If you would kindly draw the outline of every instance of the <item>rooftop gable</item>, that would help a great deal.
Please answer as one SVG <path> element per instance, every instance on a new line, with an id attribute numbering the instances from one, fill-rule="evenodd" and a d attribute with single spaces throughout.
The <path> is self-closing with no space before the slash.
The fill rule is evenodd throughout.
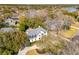
<path id="1" fill-rule="evenodd" d="M 46 30 L 40 27 L 35 29 L 34 29 L 28 32 L 27 35 L 29 36 L 33 36 L 38 35 L 41 31 L 46 32 L 48 32 Z M 27 32 L 27 31 L 26 30 L 26 32 Z"/>
<path id="2" fill-rule="evenodd" d="M 16 30 L 13 28 L 1 28 L 0 31 L 4 32 L 8 32 Z"/>

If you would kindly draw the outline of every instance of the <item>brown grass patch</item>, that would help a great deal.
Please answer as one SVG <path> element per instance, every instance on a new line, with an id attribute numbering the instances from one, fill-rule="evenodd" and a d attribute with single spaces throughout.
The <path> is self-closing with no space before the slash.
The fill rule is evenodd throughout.
<path id="1" fill-rule="evenodd" d="M 36 49 L 34 49 L 29 51 L 25 54 L 28 55 L 38 55 L 39 54 Z"/>

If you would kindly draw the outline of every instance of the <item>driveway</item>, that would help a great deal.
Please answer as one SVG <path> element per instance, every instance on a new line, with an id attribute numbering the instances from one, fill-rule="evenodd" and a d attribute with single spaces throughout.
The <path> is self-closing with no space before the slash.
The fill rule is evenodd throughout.
<path id="1" fill-rule="evenodd" d="M 25 55 L 29 50 L 36 49 L 40 49 L 35 45 L 31 47 L 26 47 L 22 50 L 19 50 L 18 55 Z"/>

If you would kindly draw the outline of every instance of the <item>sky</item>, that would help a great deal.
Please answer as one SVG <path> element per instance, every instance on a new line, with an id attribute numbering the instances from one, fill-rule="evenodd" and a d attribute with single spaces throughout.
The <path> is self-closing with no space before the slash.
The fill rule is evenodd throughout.
<path id="1" fill-rule="evenodd" d="M 79 0 L 0 0 L 0 4 L 79 4 Z"/>

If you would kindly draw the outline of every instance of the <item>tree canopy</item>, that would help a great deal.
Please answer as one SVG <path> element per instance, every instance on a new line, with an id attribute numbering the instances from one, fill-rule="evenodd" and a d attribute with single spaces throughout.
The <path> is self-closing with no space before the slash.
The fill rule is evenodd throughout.
<path id="1" fill-rule="evenodd" d="M 2 55 L 6 54 L 6 55 L 10 54 L 14 55 L 12 54 L 17 54 L 20 48 L 24 45 L 28 45 L 29 43 L 29 41 L 25 33 L 20 31 L 15 31 L 13 32 L 0 32 L 0 54 Z M 27 41 L 28 41 L 28 42 L 27 43 Z"/>
<path id="2" fill-rule="evenodd" d="M 33 28 L 37 28 L 39 26 L 45 27 L 44 26 L 43 20 L 42 20 L 38 18 L 34 18 L 28 19 L 24 18 L 20 20 L 20 24 L 19 29 L 23 31 L 24 31 L 30 27 Z"/>

